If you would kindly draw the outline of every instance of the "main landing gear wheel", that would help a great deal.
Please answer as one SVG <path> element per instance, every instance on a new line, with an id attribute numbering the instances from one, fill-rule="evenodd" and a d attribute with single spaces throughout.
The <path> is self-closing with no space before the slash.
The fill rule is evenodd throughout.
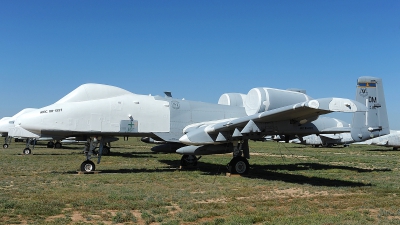
<path id="1" fill-rule="evenodd" d="M 23 150 L 23 154 L 27 155 L 31 154 L 31 149 L 27 148 L 26 148 Z"/>
<path id="2" fill-rule="evenodd" d="M 194 155 L 183 155 L 181 159 L 181 166 L 196 166 L 198 161 L 197 157 Z"/>
<path id="3" fill-rule="evenodd" d="M 54 148 L 54 143 L 51 141 L 50 140 L 47 144 L 47 148 Z"/>
<path id="4" fill-rule="evenodd" d="M 84 161 L 81 165 L 81 171 L 86 172 L 90 172 L 95 171 L 95 165 L 92 161 L 88 160 Z"/>
<path id="5" fill-rule="evenodd" d="M 3 144 L 3 148 L 6 149 L 9 147 L 8 144 Z"/>
<path id="6" fill-rule="evenodd" d="M 110 153 L 110 148 L 107 146 L 103 146 L 102 153 L 102 155 L 109 155 Z"/>
<path id="7" fill-rule="evenodd" d="M 243 157 L 234 157 L 227 166 L 228 171 L 232 174 L 247 174 L 249 170 L 249 164 L 247 159 Z"/>
<path id="8" fill-rule="evenodd" d="M 60 142 L 56 142 L 54 145 L 54 148 L 59 149 L 63 146 L 62 145 Z"/>

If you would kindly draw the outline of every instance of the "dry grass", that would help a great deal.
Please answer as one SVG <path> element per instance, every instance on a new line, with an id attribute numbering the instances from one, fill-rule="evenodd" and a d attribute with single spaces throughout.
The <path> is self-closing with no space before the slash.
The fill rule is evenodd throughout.
<path id="1" fill-rule="evenodd" d="M 33 155 L 27 156 L 22 155 L 23 144 L 13 142 L 9 149 L 0 149 L 0 224 L 7 224 L 308 224 L 400 224 L 400 176 L 398 164 L 400 157 L 400 152 L 384 148 L 354 145 L 349 148 L 311 148 L 298 145 L 267 142 L 251 142 L 250 174 L 245 177 L 227 177 L 225 165 L 230 159 L 230 155 L 218 155 L 204 156 L 196 168 L 188 170 L 179 170 L 180 155 L 174 154 L 153 154 L 150 150 L 151 145 L 143 144 L 134 137 L 127 141 L 121 140 L 112 144 L 112 154 L 103 158 L 97 169 L 102 173 L 81 175 L 76 172 L 84 158 L 79 145 L 70 145 L 61 150 L 47 149 L 44 142 L 34 148 Z"/>

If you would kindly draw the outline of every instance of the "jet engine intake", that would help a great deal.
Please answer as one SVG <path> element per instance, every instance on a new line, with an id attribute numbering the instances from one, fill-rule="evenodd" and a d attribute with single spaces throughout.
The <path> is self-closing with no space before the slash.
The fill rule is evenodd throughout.
<path id="1" fill-rule="evenodd" d="M 224 105 L 228 105 L 233 106 L 243 107 L 243 103 L 246 96 L 245 94 L 237 93 L 225 93 L 221 95 L 219 99 L 218 104 Z"/>

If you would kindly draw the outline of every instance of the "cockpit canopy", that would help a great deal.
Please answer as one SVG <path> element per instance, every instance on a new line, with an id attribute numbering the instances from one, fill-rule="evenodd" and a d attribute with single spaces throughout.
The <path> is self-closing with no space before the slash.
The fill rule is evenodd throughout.
<path id="1" fill-rule="evenodd" d="M 101 84 L 87 83 L 89 84 L 84 84 L 80 86 L 62 98 L 58 101 L 56 103 L 79 102 L 86 101 L 102 99 L 107 98 L 120 96 L 130 94 L 134 94 L 126 90 L 113 86 Z"/>

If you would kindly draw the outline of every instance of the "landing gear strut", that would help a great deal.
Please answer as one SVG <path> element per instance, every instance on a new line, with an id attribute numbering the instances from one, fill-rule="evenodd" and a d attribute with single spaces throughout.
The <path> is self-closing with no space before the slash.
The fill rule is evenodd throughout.
<path id="1" fill-rule="evenodd" d="M 249 151 L 248 140 L 244 140 L 244 141 L 238 143 L 238 145 L 234 148 L 232 160 L 227 164 L 227 168 L 230 173 L 233 174 L 247 174 L 249 170 L 249 163 L 247 159 L 248 158 L 250 158 Z"/>
<path id="2" fill-rule="evenodd" d="M 5 138 L 5 144 L 3 144 L 3 148 L 6 149 L 8 148 L 12 138 L 13 137 L 7 136 Z"/>
<path id="3" fill-rule="evenodd" d="M 30 144 L 32 143 L 32 149 L 34 149 L 36 143 L 36 139 L 32 138 L 34 139 L 30 138 L 27 138 L 26 141 L 26 146 L 24 150 L 23 149 L 23 154 L 26 155 L 28 155 L 32 153 L 32 152 L 30 148 Z"/>
<path id="4" fill-rule="evenodd" d="M 91 161 L 92 155 L 97 154 L 98 159 L 97 164 L 99 164 L 101 160 L 101 155 L 105 155 L 110 153 L 110 147 L 106 146 L 105 143 L 104 138 L 99 137 L 97 138 L 88 138 L 86 143 L 85 144 L 84 152 L 86 159 L 80 166 L 80 170 L 84 172 L 90 172 L 95 171 L 95 165 L 93 161 Z M 99 150 L 98 155 L 95 151 L 96 148 L 99 143 Z"/>

